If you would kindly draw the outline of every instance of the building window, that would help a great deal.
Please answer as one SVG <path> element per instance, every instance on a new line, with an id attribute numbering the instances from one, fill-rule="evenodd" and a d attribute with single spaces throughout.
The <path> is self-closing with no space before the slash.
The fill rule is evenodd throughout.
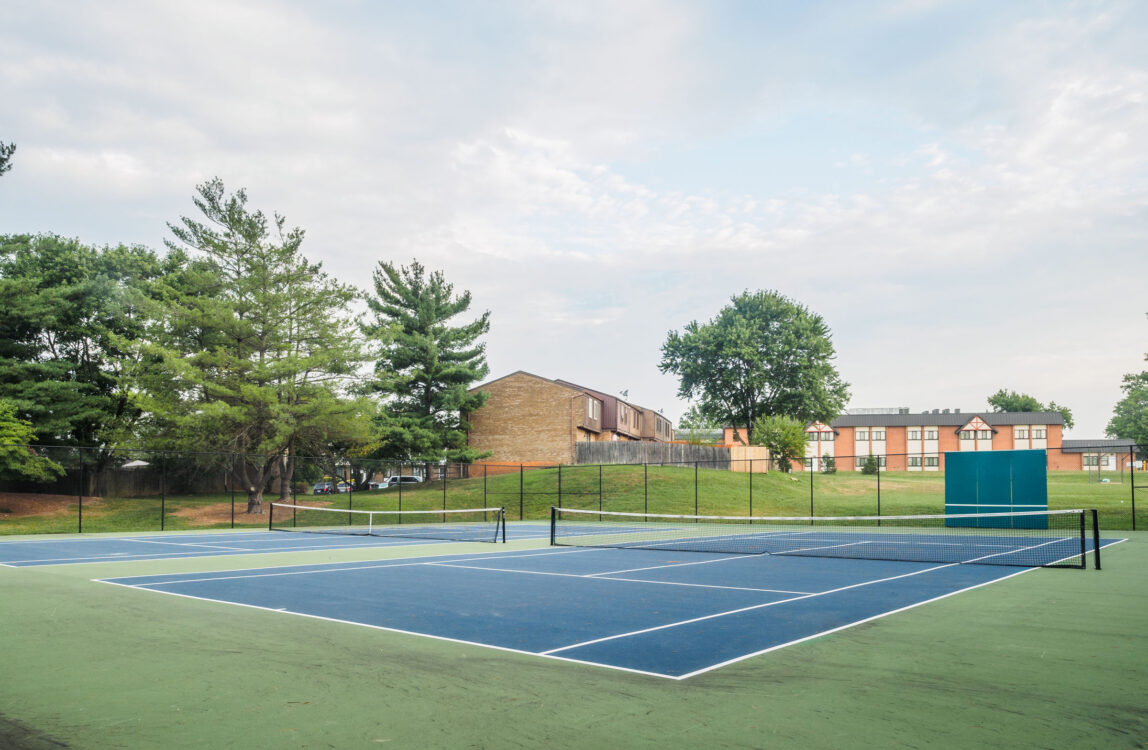
<path id="1" fill-rule="evenodd" d="M 872 439 L 875 441 L 885 441 L 885 430 L 874 430 L 872 433 Z"/>
<path id="2" fill-rule="evenodd" d="M 1027 440 L 1029 436 L 1028 429 L 1019 429 L 1015 431 L 1015 435 L 1016 439 Z"/>
<path id="3" fill-rule="evenodd" d="M 985 430 L 977 431 L 977 438 L 981 440 L 986 440 L 991 439 L 991 431 Z"/>
<path id="4" fill-rule="evenodd" d="M 939 461 L 938 457 L 924 457 L 924 467 L 938 467 L 938 463 Z"/>
<path id="5" fill-rule="evenodd" d="M 907 433 L 907 438 L 910 440 L 919 440 L 921 434 L 919 430 L 909 430 Z"/>
<path id="6" fill-rule="evenodd" d="M 1032 433 L 1033 435 L 1033 439 L 1046 439 L 1046 429 L 1033 429 Z"/>
<path id="7" fill-rule="evenodd" d="M 869 439 L 869 434 L 868 430 L 856 430 L 856 440 L 860 441 Z"/>
<path id="8" fill-rule="evenodd" d="M 937 430 L 925 430 L 925 440 L 938 440 L 938 435 Z"/>
<path id="9" fill-rule="evenodd" d="M 804 465 L 806 469 L 813 469 L 813 458 L 804 458 Z"/>
<path id="10" fill-rule="evenodd" d="M 913 468 L 918 468 L 922 466 L 921 457 L 914 456 L 910 456 L 908 459 L 908 467 Z"/>
<path id="11" fill-rule="evenodd" d="M 820 438 L 822 442 L 833 442 L 835 437 L 835 433 L 831 432 L 824 432 L 820 434 Z"/>
<path id="12" fill-rule="evenodd" d="M 856 459 L 856 468 L 863 469 L 867 460 L 867 457 L 857 456 Z"/>
<path id="13" fill-rule="evenodd" d="M 600 410 L 600 403 L 594 399 L 587 399 L 587 417 L 592 420 L 596 420 L 599 418 Z"/>
<path id="14" fill-rule="evenodd" d="M 808 432 L 806 435 L 806 442 L 816 442 L 818 439 L 818 433 L 812 432 Z"/>
<path id="15" fill-rule="evenodd" d="M 878 465 L 880 468 L 884 468 L 886 465 L 886 457 L 882 455 L 877 457 Z"/>
<path id="16" fill-rule="evenodd" d="M 973 440 L 976 434 L 974 431 L 968 430 L 961 430 L 959 436 L 961 440 Z"/>
<path id="17" fill-rule="evenodd" d="M 1098 465 L 1098 456 L 1094 455 L 1083 455 L 1083 465 L 1086 467 L 1094 467 Z"/>

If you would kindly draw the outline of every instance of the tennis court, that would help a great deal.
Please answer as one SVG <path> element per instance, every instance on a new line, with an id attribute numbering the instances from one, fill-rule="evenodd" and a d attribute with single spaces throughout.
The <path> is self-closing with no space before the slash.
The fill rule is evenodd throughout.
<path id="1" fill-rule="evenodd" d="M 755 536 L 784 537 L 790 550 L 805 554 L 741 554 L 656 548 L 665 544 L 666 526 L 652 543 L 646 526 L 620 529 L 616 523 L 581 520 L 565 543 L 609 544 L 613 546 L 551 547 L 539 550 L 490 551 L 411 558 L 105 578 L 99 582 L 148 591 L 392 631 L 681 680 L 741 660 L 1001 580 L 1032 569 L 1011 564 L 973 564 L 863 559 L 857 536 L 836 528 L 828 546 L 824 530 L 754 531 Z M 1039 541 L 1014 529 L 988 529 L 988 534 L 957 529 L 967 557 L 982 558 L 985 543 L 1055 551 L 1036 565 L 1056 564 L 1065 550 L 1046 540 L 1084 545 L 1081 551 L 1091 552 L 1092 539 L 1041 529 Z M 515 525 L 512 537 L 527 539 L 548 533 L 540 524 Z M 710 549 L 718 538 L 712 525 L 692 541 Z M 947 546 L 918 537 L 915 543 L 934 554 Z M 824 557 L 827 546 L 850 550 L 845 558 Z M 898 544 L 906 545 L 907 529 L 891 529 Z M 680 528 L 674 528 L 674 545 L 689 541 Z M 616 549 L 645 543 L 654 549 Z M 311 540 L 312 535 L 277 535 Z"/>

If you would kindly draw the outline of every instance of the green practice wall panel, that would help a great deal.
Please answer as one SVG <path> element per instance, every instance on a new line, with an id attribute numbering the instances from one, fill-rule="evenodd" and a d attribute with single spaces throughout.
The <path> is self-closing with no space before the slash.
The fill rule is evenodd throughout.
<path id="1" fill-rule="evenodd" d="M 948 516 L 975 513 L 997 513 L 1047 510 L 1047 466 L 1045 450 L 1017 450 L 1013 451 L 949 452 L 945 454 L 945 509 Z M 975 525 L 983 527 L 1047 528 L 1047 518 L 1040 516 L 1033 517 L 966 520 L 952 519 L 946 521 L 947 526 Z"/>

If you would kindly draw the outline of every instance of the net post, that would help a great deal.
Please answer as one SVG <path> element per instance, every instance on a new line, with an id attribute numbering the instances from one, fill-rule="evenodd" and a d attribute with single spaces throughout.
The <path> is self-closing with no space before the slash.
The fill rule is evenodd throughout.
<path id="1" fill-rule="evenodd" d="M 1094 552 L 1094 570 L 1101 570 L 1100 543 L 1098 516 L 1098 510 L 1094 508 L 1090 510 Z"/>
<path id="2" fill-rule="evenodd" d="M 1082 510 L 1079 514 L 1079 529 L 1080 551 L 1080 563 L 1079 568 L 1084 569 L 1087 567 L 1087 554 L 1086 539 L 1085 516 L 1085 511 Z"/>
<path id="3" fill-rule="evenodd" d="M 555 547 L 556 531 L 556 519 L 557 509 L 553 506 L 551 507 L 550 530 L 550 545 Z"/>
<path id="4" fill-rule="evenodd" d="M 275 503 L 273 502 L 269 506 L 268 521 L 268 531 L 273 530 L 273 519 Z"/>
<path id="5" fill-rule="evenodd" d="M 292 508 L 292 527 L 295 528 L 297 527 L 297 507 L 293 505 Z"/>
<path id="6" fill-rule="evenodd" d="M 499 507 L 499 515 L 501 524 L 502 532 L 502 543 L 506 544 L 506 522 L 505 507 Z M 496 531 L 496 539 L 497 537 L 497 529 Z"/>

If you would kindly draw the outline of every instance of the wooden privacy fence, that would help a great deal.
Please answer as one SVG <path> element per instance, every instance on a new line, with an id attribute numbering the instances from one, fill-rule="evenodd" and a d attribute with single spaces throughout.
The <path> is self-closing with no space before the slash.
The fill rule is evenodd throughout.
<path id="1" fill-rule="evenodd" d="M 632 442 L 579 442 L 576 447 L 576 463 L 581 465 L 612 464 L 698 464 L 705 468 L 744 472 L 750 472 L 750 460 L 755 461 L 752 470 L 756 473 L 765 473 L 768 469 L 768 450 L 761 447 L 727 446 L 708 446 L 674 443 Z"/>

